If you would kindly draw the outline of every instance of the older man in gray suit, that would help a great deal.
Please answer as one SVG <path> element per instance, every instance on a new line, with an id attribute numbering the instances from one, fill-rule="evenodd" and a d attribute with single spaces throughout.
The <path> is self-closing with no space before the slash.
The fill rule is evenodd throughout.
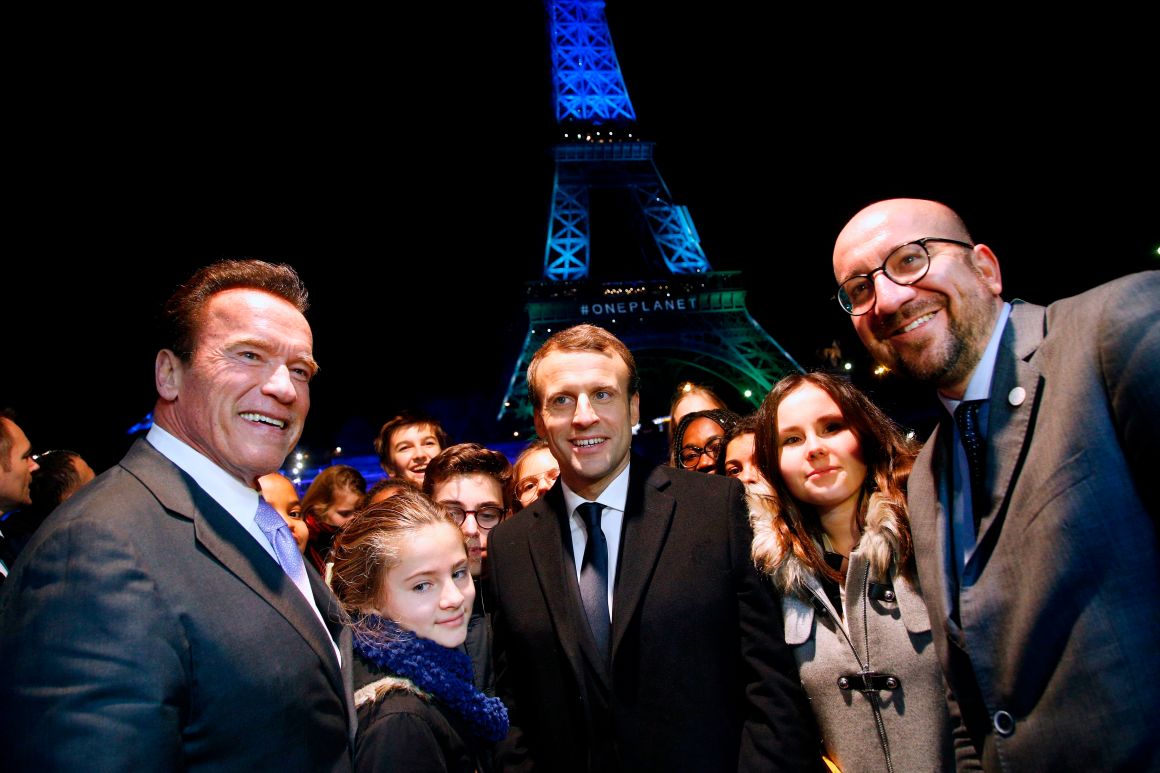
<path id="1" fill-rule="evenodd" d="M 942 203 L 919 200 L 888 200 L 866 207 L 849 222 L 837 239 L 832 260 L 840 298 L 865 346 L 878 361 L 936 388 L 948 414 L 917 460 L 909 485 L 910 512 L 919 574 L 943 669 L 986 770 L 1160 770 L 1160 559 L 1157 542 L 1160 489 L 1146 481 L 1160 469 L 1160 271 L 1132 275 L 1045 307 L 1003 299 L 999 262 L 991 248 L 974 242 L 960 218 Z"/>
<path id="2" fill-rule="evenodd" d="M 169 300 L 166 318 L 172 327 L 155 361 L 155 425 L 118 464 L 53 512 L 21 554 L 0 594 L 0 770 L 167 771 L 350 771 L 353 733 L 350 638 L 335 599 L 317 574 L 307 569 L 283 519 L 259 495 L 258 477 L 277 469 L 299 438 L 309 406 L 309 381 L 316 371 L 311 330 L 305 319 L 306 292 L 292 268 L 255 261 L 223 261 L 202 269 Z"/>

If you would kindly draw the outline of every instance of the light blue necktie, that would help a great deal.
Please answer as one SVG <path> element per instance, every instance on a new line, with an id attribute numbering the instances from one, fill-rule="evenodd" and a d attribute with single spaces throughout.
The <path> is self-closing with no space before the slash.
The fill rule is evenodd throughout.
<path id="1" fill-rule="evenodd" d="M 255 521 L 272 545 L 278 562 L 286 573 L 299 589 L 308 587 L 305 567 L 302 555 L 299 551 L 295 540 L 289 527 L 283 518 L 260 494 Z"/>

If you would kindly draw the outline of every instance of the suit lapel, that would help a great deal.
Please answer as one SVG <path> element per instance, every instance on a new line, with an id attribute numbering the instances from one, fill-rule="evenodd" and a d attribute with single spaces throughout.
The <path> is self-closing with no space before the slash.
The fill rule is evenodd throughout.
<path id="1" fill-rule="evenodd" d="M 948 434 L 943 431 L 944 424 L 940 423 L 926 442 L 915 464 L 914 471 L 909 480 L 907 499 L 915 553 L 918 563 L 921 584 L 932 619 L 946 620 L 952 605 L 953 584 L 950 579 L 955 576 L 949 553 L 949 498 L 947 469 L 950 462 L 947 452 Z"/>
<path id="2" fill-rule="evenodd" d="M 992 494 L 987 509 L 980 522 L 977 543 L 978 547 L 971 561 L 983 560 L 1001 527 L 1016 470 L 1022 462 L 1029 440 L 1028 436 L 1038 403 L 1041 374 L 1027 362 L 1042 341 L 1045 308 L 1015 302 L 1000 344 L 990 390 L 987 436 L 987 474 L 984 488 Z"/>
<path id="3" fill-rule="evenodd" d="M 332 685 L 339 695 L 347 695 L 332 641 L 307 601 L 277 563 L 234 518 L 188 476 L 142 439 L 136 443 L 121 464 L 148 488 L 166 509 L 193 522 L 195 538 L 203 548 L 289 622 L 317 654 Z M 325 615 L 333 597 L 317 577 L 308 572 L 316 600 L 323 596 L 318 605 Z"/>
<path id="4" fill-rule="evenodd" d="M 561 486 L 554 486 L 546 496 L 545 506 L 535 510 L 535 520 L 529 531 L 529 545 L 533 566 L 560 644 L 575 672 L 578 685 L 586 684 L 584 660 L 588 660 L 592 673 L 597 674 L 606 688 L 610 687 L 607 671 L 599 656 L 580 601 L 580 595 L 573 556 L 564 549 L 564 541 L 570 538 L 567 513 Z"/>
<path id="5" fill-rule="evenodd" d="M 621 543 L 618 555 L 618 568 L 615 583 L 612 628 L 612 658 L 614 662 L 620 644 L 639 605 L 657 564 L 675 512 L 676 501 L 662 490 L 669 482 L 664 468 L 653 466 L 642 458 L 634 456 L 630 472 L 629 489 L 623 521 Z"/>

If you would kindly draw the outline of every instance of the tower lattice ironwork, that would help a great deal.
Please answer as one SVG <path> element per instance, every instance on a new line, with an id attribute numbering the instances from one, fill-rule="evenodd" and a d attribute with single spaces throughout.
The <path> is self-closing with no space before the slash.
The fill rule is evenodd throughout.
<path id="1" fill-rule="evenodd" d="M 563 139 L 554 147 L 555 169 L 551 210 L 542 279 L 527 284 L 529 328 L 497 418 L 518 429 L 531 429 L 532 417 L 524 376 L 530 358 L 553 331 L 587 321 L 611 329 L 634 353 L 647 386 L 650 376 L 667 381 L 658 387 L 667 393 L 683 378 L 726 384 L 754 407 L 782 374 L 802 368 L 748 313 L 739 272 L 713 271 L 687 208 L 675 202 L 653 159 L 654 144 L 640 139 L 634 109 L 618 64 L 602 0 L 546 0 L 556 117 Z M 591 193 L 604 190 L 625 194 L 650 243 L 643 246 L 650 276 L 638 280 L 601 282 L 591 276 L 592 249 L 590 235 Z"/>

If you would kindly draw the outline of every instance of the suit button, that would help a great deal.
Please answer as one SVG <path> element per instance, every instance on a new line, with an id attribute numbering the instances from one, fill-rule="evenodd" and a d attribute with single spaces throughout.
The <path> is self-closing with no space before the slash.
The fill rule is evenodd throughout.
<path id="1" fill-rule="evenodd" d="M 993 717 L 993 726 L 995 730 L 1000 736 L 1005 737 L 1012 735 L 1015 729 L 1015 721 L 1011 714 L 1004 710 L 998 710 Z"/>

